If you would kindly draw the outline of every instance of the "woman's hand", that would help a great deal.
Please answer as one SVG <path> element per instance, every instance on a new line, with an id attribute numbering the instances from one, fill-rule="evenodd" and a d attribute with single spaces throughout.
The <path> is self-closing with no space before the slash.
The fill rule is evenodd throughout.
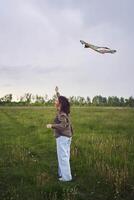
<path id="1" fill-rule="evenodd" d="M 57 94 L 59 89 L 58 86 L 55 87 L 55 91 Z"/>
<path id="2" fill-rule="evenodd" d="M 52 128 L 52 124 L 47 124 L 46 127 L 48 128 Z"/>

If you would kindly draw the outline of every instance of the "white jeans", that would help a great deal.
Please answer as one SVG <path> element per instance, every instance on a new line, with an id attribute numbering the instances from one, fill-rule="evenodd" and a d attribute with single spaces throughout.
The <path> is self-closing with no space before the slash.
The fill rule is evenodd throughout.
<path id="1" fill-rule="evenodd" d="M 58 175 L 61 176 L 64 181 L 68 181 L 72 180 L 72 178 L 70 166 L 70 152 L 71 138 L 65 136 L 61 136 L 57 138 L 56 139 L 57 150 L 58 164 Z"/>

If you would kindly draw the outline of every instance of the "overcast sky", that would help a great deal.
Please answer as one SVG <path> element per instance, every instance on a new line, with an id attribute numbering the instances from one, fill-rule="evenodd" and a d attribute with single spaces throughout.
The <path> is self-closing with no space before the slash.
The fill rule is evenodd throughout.
<path id="1" fill-rule="evenodd" d="M 125 97 L 134 96 L 134 19 L 134 11 L 133 13 L 134 4 L 134 0 L 45 0 L 0 0 L 0 97 L 6 94 L 11 93 L 16 96 L 20 96 L 27 92 L 43 95 L 48 94 L 49 96 L 53 95 L 55 86 L 58 85 L 62 94 L 68 96 L 90 96 L 91 98 L 96 95 Z M 89 49 L 84 49 L 79 40 L 81 39 L 99 46 L 107 46 L 118 51 L 114 54 L 101 54 Z"/>

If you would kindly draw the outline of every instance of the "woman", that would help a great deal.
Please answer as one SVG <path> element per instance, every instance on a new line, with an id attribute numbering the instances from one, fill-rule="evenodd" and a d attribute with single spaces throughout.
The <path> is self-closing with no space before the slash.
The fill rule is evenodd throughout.
<path id="1" fill-rule="evenodd" d="M 72 136 L 72 129 L 69 117 L 70 109 L 70 104 L 67 98 L 63 96 L 60 96 L 58 92 L 58 88 L 56 86 L 56 91 L 58 98 L 55 102 L 55 105 L 58 112 L 54 120 L 54 124 L 47 124 L 47 128 L 51 128 L 55 131 L 54 132 L 56 139 L 57 152 L 58 162 L 58 172 L 59 180 L 62 181 L 71 181 L 72 179 L 71 171 L 70 166 L 70 148 Z"/>

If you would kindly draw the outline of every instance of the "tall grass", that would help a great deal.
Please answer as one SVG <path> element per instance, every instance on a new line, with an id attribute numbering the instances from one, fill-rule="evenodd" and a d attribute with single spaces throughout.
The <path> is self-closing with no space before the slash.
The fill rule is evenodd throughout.
<path id="1" fill-rule="evenodd" d="M 59 199 L 68 200 L 86 199 L 97 200 L 107 199 L 130 200 L 134 198 L 134 109 L 95 108 L 90 107 L 86 108 L 72 108 L 71 118 L 74 129 L 74 134 L 71 149 L 71 166 L 74 179 L 71 183 L 60 183 L 57 179 L 57 164 L 55 139 L 51 130 L 46 129 L 45 125 L 53 120 L 55 113 L 55 108 L 47 108 L 37 109 L 33 108 L 25 109 L 21 109 L 0 108 L 0 199 L 5 200 L 12 199 L 27 200 L 46 199 L 55 200 Z"/>

